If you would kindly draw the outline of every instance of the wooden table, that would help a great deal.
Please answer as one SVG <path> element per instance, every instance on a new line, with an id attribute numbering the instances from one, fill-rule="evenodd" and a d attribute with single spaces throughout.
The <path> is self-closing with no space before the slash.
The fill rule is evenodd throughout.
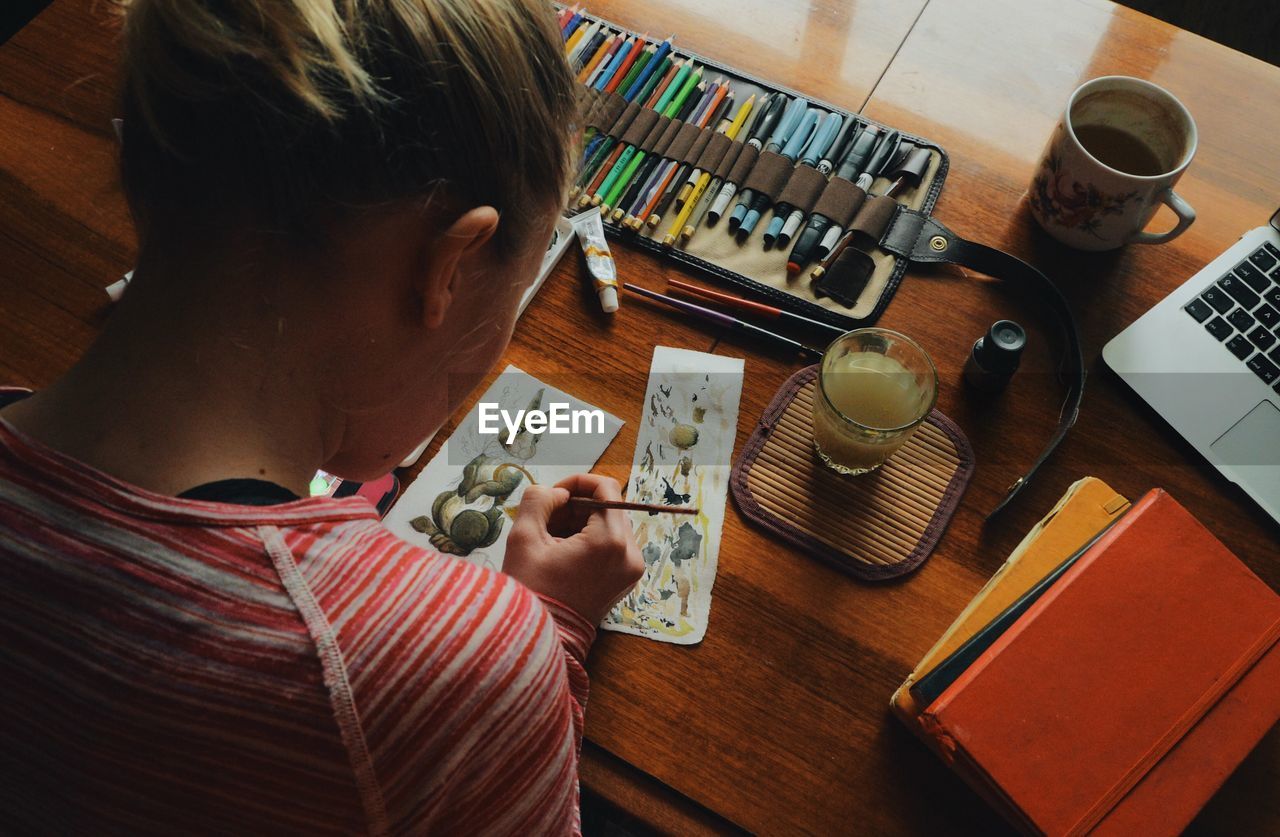
<path id="1" fill-rule="evenodd" d="M 586 791 L 632 813 L 640 826 L 685 833 L 739 829 L 775 833 L 944 833 L 1004 830 L 1003 823 L 887 714 L 888 695 L 1028 529 L 1075 478 L 1093 473 L 1133 498 L 1155 485 L 1167 488 L 1273 587 L 1280 588 L 1276 525 L 1214 471 L 1101 365 L 1102 344 L 1247 229 L 1265 222 L 1280 194 L 1280 70 L 1101 0 L 942 0 L 770 1 L 600 0 L 591 11 L 649 33 L 676 32 L 681 45 L 935 140 L 949 150 L 953 166 L 936 214 L 958 233 L 1016 252 L 1059 279 L 1079 313 L 1091 376 L 1079 425 L 1034 484 L 996 526 L 982 527 L 982 516 L 1032 457 L 1054 423 L 1059 396 L 1040 316 L 986 284 L 952 269 L 911 276 L 880 322 L 917 337 L 938 362 L 943 388 L 938 406 L 962 426 L 975 446 L 979 471 L 933 558 L 905 580 L 879 585 L 854 582 L 746 525 L 730 505 L 709 631 L 703 644 L 689 649 L 604 633 L 590 658 L 593 682 L 582 773 Z M 133 238 L 114 174 L 110 118 L 114 48 L 108 10 L 92 0 L 59 0 L 0 51 L 0 381 L 42 387 L 70 365 L 93 337 L 108 309 L 102 288 L 133 264 Z M 1116 72 L 1144 76 L 1168 87 L 1188 105 L 1200 125 L 1201 151 L 1179 188 L 1200 214 L 1190 231 L 1170 245 L 1088 256 L 1068 252 L 1035 230 L 1020 202 L 1036 157 L 1071 89 L 1087 77 Z M 524 316 L 505 359 L 629 421 L 599 469 L 625 479 L 652 348 L 660 343 L 746 357 L 739 446 L 777 387 L 799 366 L 631 299 L 614 323 L 602 316 L 573 259 L 566 261 Z M 1273 730 L 1195 823 L 1202 832 L 1280 833 L 1280 730 Z M 974 337 L 999 315 L 1031 325 L 1033 343 L 1012 388 L 997 402 L 979 403 L 959 386 L 960 365 Z M 619 269 L 631 280 L 656 288 L 682 271 L 618 246 Z"/>

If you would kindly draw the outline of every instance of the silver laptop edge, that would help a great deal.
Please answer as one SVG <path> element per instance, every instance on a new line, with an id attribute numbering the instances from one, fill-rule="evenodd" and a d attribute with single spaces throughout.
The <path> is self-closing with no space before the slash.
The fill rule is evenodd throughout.
<path id="1" fill-rule="evenodd" d="M 1184 308 L 1266 242 L 1280 250 L 1280 210 L 1267 226 L 1253 229 L 1104 346 L 1102 354 L 1106 364 L 1228 479 L 1237 484 L 1274 518 L 1280 522 L 1280 393 L 1256 374 L 1245 363 L 1267 353 L 1254 347 L 1255 354 L 1238 358 Z M 1280 263 L 1270 270 L 1275 282 L 1280 283 Z M 1280 347 L 1280 326 L 1276 326 L 1277 343 Z M 1215 311 L 1205 322 L 1221 315 Z M 1235 314 L 1234 308 L 1220 314 Z"/>

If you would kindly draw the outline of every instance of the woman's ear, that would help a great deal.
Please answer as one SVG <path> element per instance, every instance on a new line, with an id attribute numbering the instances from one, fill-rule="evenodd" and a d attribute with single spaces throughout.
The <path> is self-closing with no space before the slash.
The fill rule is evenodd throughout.
<path id="1" fill-rule="evenodd" d="M 454 300 L 460 265 L 469 258 L 475 255 L 490 241 L 498 226 L 499 214 L 493 206 L 482 206 L 471 209 L 455 220 L 449 227 L 433 237 L 424 237 L 420 262 L 421 269 L 414 285 L 420 300 L 424 326 L 432 330 L 440 328 Z"/>

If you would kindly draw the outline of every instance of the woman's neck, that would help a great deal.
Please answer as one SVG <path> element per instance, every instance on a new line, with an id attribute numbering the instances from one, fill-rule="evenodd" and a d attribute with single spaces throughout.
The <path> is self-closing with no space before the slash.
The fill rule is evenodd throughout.
<path id="1" fill-rule="evenodd" d="M 304 335 L 291 332 L 291 319 L 276 311 L 262 284 L 243 280 L 212 281 L 210 277 L 162 275 L 158 266 L 141 264 L 129 291 L 113 313 L 102 335 L 76 365 L 48 388 L 4 411 L 2 416 L 31 437 L 113 476 L 152 491 L 173 495 L 205 482 L 242 477 L 273 481 L 305 497 L 313 472 L 326 461 L 341 439 L 342 427 L 325 427 L 331 421 L 317 397 Z"/>

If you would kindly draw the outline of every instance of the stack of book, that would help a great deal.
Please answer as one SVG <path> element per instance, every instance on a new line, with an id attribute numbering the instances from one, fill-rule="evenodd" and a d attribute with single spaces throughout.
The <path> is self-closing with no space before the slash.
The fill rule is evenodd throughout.
<path id="1" fill-rule="evenodd" d="M 1024 833 L 1176 834 L 1182 830 L 1280 716 L 1280 598 L 1168 494 L 1155 489 L 1133 505 L 1098 479 L 1078 481 L 1021 544 L 893 695 L 892 710 L 961 776 Z"/>

